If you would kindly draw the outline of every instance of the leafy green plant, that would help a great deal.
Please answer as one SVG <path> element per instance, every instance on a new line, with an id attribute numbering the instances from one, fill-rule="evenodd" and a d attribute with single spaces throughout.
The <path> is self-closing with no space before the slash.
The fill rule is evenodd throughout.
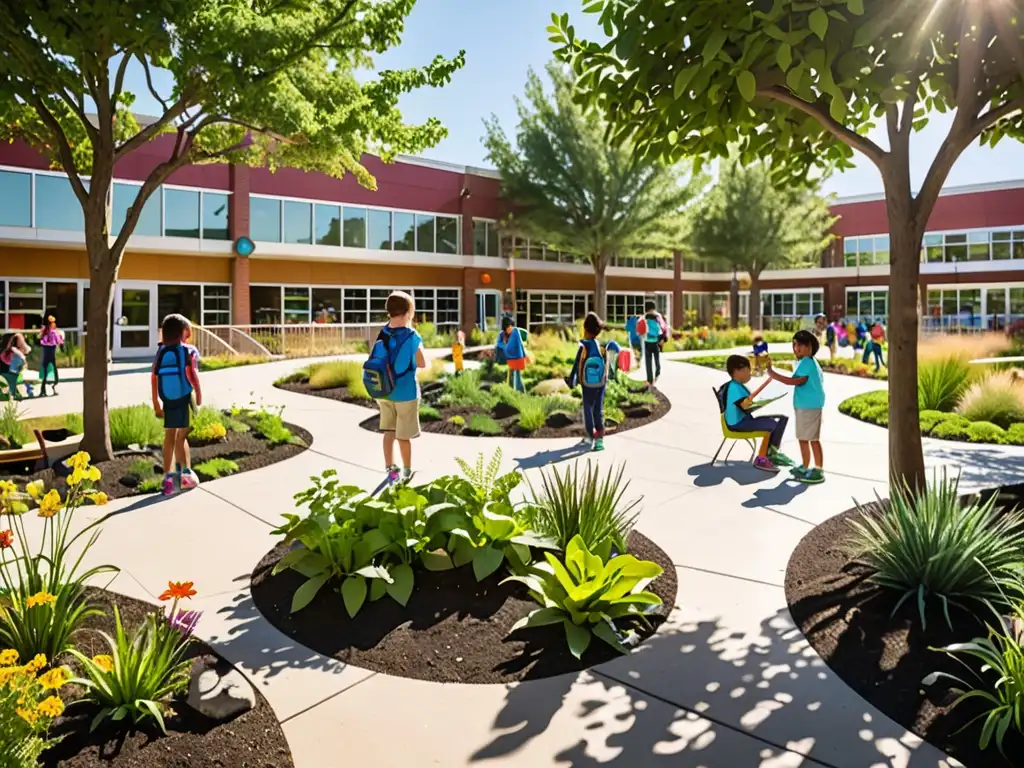
<path id="1" fill-rule="evenodd" d="M 1014 424 L 1007 430 L 1006 437 L 1006 443 L 1014 445 L 1024 445 L 1024 424 Z"/>
<path id="2" fill-rule="evenodd" d="M 645 590 L 651 581 L 662 574 L 662 568 L 654 562 L 639 560 L 631 555 L 619 555 L 605 563 L 598 555 L 590 553 L 581 536 L 576 536 L 567 545 L 563 562 L 550 553 L 545 552 L 545 562 L 537 562 L 526 575 L 512 575 L 508 580 L 520 582 L 527 586 L 533 599 L 542 606 L 514 625 L 512 630 L 562 623 L 571 653 L 581 659 L 594 634 L 620 652 L 626 652 L 635 635 L 631 629 L 623 633 L 615 622 L 622 620 L 639 619 L 663 603 L 658 596 Z"/>
<path id="3" fill-rule="evenodd" d="M 538 490 L 528 481 L 532 501 L 519 512 L 528 526 L 542 535 L 552 537 L 563 551 L 574 537 L 580 536 L 586 548 L 607 562 L 613 549 L 621 553 L 627 552 L 628 537 L 638 517 L 640 499 L 625 500 L 630 481 L 624 479 L 624 464 L 603 474 L 599 465 L 588 460 L 582 472 L 578 461 L 562 473 L 555 467 L 542 472 Z"/>
<path id="4" fill-rule="evenodd" d="M 999 426 L 990 422 L 981 421 L 977 421 L 970 424 L 966 433 L 969 442 L 977 443 L 998 444 L 1005 444 L 1007 434 L 1005 430 Z"/>
<path id="5" fill-rule="evenodd" d="M 519 415 L 517 421 L 519 428 L 526 432 L 532 432 L 544 426 L 548 413 L 543 399 L 526 395 L 519 401 Z"/>
<path id="6" fill-rule="evenodd" d="M 306 366 L 283 376 L 275 380 L 275 385 L 289 384 L 290 383 L 297 384 L 308 383 L 312 366 Z"/>
<path id="7" fill-rule="evenodd" d="M 1018 577 L 1024 562 L 1024 516 L 1015 510 L 1005 513 L 996 508 L 996 495 L 983 502 L 974 497 L 962 505 L 959 495 L 959 479 L 943 475 L 920 492 L 903 485 L 893 483 L 891 500 L 887 505 L 880 500 L 858 507 L 862 517 L 852 523 L 851 552 L 868 569 L 875 584 L 900 595 L 893 614 L 908 600 L 915 599 L 923 628 L 926 622 L 926 608 L 929 601 L 938 601 L 950 626 L 949 603 L 964 607 L 967 602 L 1000 602 L 1002 595 L 999 582 Z"/>
<path id="8" fill-rule="evenodd" d="M 20 448 L 34 439 L 31 432 L 23 423 L 21 419 L 17 402 L 13 400 L 7 400 L 0 409 L 0 437 L 4 437 L 13 448 Z"/>
<path id="9" fill-rule="evenodd" d="M 461 427 L 465 426 L 466 422 L 465 418 L 460 415 L 454 415 L 448 419 L 449 423 Z"/>
<path id="10" fill-rule="evenodd" d="M 480 413 L 475 413 L 470 415 L 468 425 L 468 429 L 483 435 L 495 436 L 502 433 L 502 428 L 500 424 L 488 415 Z"/>
<path id="11" fill-rule="evenodd" d="M 116 449 L 125 449 L 132 445 L 149 446 L 161 445 L 164 437 L 164 431 L 163 424 L 150 406 L 142 404 L 111 409 L 109 413 L 109 421 L 112 446 Z"/>
<path id="12" fill-rule="evenodd" d="M 945 420 L 950 415 L 934 410 L 924 410 L 919 413 L 920 430 L 922 434 L 927 434 L 938 424 Z"/>
<path id="13" fill-rule="evenodd" d="M 440 406 L 444 407 L 453 405 L 474 406 L 489 410 L 495 406 L 496 398 L 489 392 L 481 389 L 481 379 L 480 374 L 477 370 L 465 369 L 460 376 L 453 376 L 445 378 L 445 390 L 439 401 Z"/>
<path id="14" fill-rule="evenodd" d="M 140 480 L 155 476 L 155 466 L 153 460 L 139 459 L 131 463 L 127 470 L 127 475 L 134 477 Z"/>
<path id="15" fill-rule="evenodd" d="M 216 408 L 209 406 L 202 406 L 196 410 L 192 418 L 192 426 L 193 432 L 211 427 L 216 425 L 225 426 L 225 417 L 223 413 Z"/>
<path id="16" fill-rule="evenodd" d="M 143 493 L 152 493 L 161 490 L 161 485 L 162 481 L 161 478 L 154 477 L 141 481 L 136 487 L 136 491 Z"/>
<path id="17" fill-rule="evenodd" d="M 222 457 L 215 457 L 204 462 L 197 464 L 192 468 L 202 477 L 213 479 L 233 474 L 239 471 L 239 466 L 235 461 Z"/>
<path id="18" fill-rule="evenodd" d="M 968 431 L 971 424 L 966 418 L 958 417 L 946 419 L 934 426 L 930 433 L 932 437 L 951 440 L 965 440 L 968 436 Z"/>
<path id="19" fill-rule="evenodd" d="M 972 422 L 990 422 L 1005 429 L 1013 423 L 1024 421 L 1024 384 L 1020 383 L 1012 371 L 996 371 L 973 383 L 967 387 L 960 399 L 957 411 Z"/>
<path id="20" fill-rule="evenodd" d="M 606 421 L 612 424 L 622 424 L 625 420 L 625 415 L 621 408 L 613 406 L 605 406 L 604 417 Z"/>
<path id="21" fill-rule="evenodd" d="M 284 425 L 281 415 L 283 407 L 275 411 L 260 409 L 249 413 L 256 431 L 260 434 L 272 445 L 286 444 L 294 441 L 294 434 Z"/>
<path id="22" fill-rule="evenodd" d="M 948 357 L 920 363 L 918 369 L 918 397 L 920 410 L 952 411 L 956 406 L 968 383 L 971 372 L 969 363 L 958 357 Z"/>
<path id="23" fill-rule="evenodd" d="M 422 421 L 438 421 L 441 419 L 441 415 L 437 408 L 429 405 L 421 404 L 419 408 L 419 416 Z"/>
<path id="24" fill-rule="evenodd" d="M 308 369 L 308 385 L 314 389 L 323 389 L 344 387 L 350 397 L 361 399 L 370 399 L 362 379 L 362 367 L 357 361 L 335 361 L 333 362 L 312 364 Z"/>
<path id="25" fill-rule="evenodd" d="M 83 414 L 77 413 L 70 413 L 65 416 L 65 428 L 72 434 L 78 435 L 84 433 L 84 419 Z"/>

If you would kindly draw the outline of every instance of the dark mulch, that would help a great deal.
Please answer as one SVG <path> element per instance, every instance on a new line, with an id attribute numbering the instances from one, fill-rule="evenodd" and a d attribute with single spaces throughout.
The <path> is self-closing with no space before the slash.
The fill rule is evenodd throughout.
<path id="1" fill-rule="evenodd" d="M 561 625 L 521 630 L 510 636 L 511 625 L 538 607 L 519 583 L 499 584 L 507 575 L 504 568 L 479 584 L 469 566 L 443 572 L 417 570 L 415 590 L 405 609 L 388 597 L 365 605 L 353 620 L 348 617 L 339 592 L 324 587 L 310 605 L 294 615 L 289 613 L 293 593 L 306 580 L 291 569 L 271 577 L 271 569 L 287 550 L 279 545 L 263 558 L 253 573 L 252 596 L 256 606 L 272 625 L 308 648 L 357 666 L 399 676 L 442 682 L 482 684 L 541 678 L 581 670 L 619 656 L 609 645 L 595 638 L 580 662 L 570 654 Z M 648 588 L 662 598 L 665 604 L 649 617 L 650 628 L 637 627 L 646 638 L 664 621 L 676 601 L 677 581 L 675 570 L 668 556 L 650 540 L 635 532 L 629 537 L 630 553 L 641 559 L 653 560 L 663 567 L 665 573 Z"/>
<path id="2" fill-rule="evenodd" d="M 987 635 L 987 631 L 972 613 L 951 608 L 952 631 L 939 608 L 928 612 L 926 629 L 921 628 L 915 600 L 909 600 L 892 616 L 898 598 L 867 583 L 865 571 L 848 557 L 849 521 L 861 513 L 851 510 L 834 517 L 812 530 L 794 550 L 787 568 L 785 588 L 791 614 L 812 646 L 839 677 L 886 715 L 971 768 L 986 766 L 1024 766 L 1024 737 L 1008 735 L 1004 747 L 1011 760 L 1005 760 L 994 746 L 983 752 L 977 747 L 980 723 L 958 732 L 982 710 L 971 701 L 952 709 L 957 694 L 943 681 L 925 689 L 921 682 L 930 672 L 943 671 L 970 681 L 974 677 L 963 665 L 945 654 L 929 650 Z"/>
<path id="3" fill-rule="evenodd" d="M 306 430 L 291 424 L 284 424 L 300 442 L 277 445 L 272 445 L 260 435 L 251 430 L 247 432 L 228 432 L 225 438 L 217 442 L 190 445 L 193 466 L 213 458 L 225 458 L 238 463 L 238 473 L 262 468 L 297 455 L 312 445 L 312 435 Z M 162 453 L 160 449 L 154 448 L 141 451 L 120 451 L 112 460 L 94 463 L 103 473 L 97 487 L 112 499 L 145 494 L 137 488 L 140 479 L 129 475 L 129 469 L 139 460 L 149 460 L 152 464 L 152 477 L 158 479 L 163 476 Z M 7 475 L 0 471 L 0 478 L 12 480 L 20 485 L 41 478 L 48 488 L 57 486 L 61 481 L 52 468 L 28 474 Z M 211 480 L 200 472 L 199 476 L 201 481 Z"/>
<path id="4" fill-rule="evenodd" d="M 70 705 L 63 716 L 56 721 L 50 734 L 63 740 L 43 755 L 41 766 L 45 768 L 185 768 L 288 768 L 293 762 L 284 734 L 268 702 L 256 691 L 256 707 L 228 723 L 218 723 L 196 712 L 182 698 L 171 705 L 176 714 L 165 719 L 168 735 L 164 736 L 157 727 L 143 723 L 137 730 L 128 725 L 118 729 L 109 721 L 92 733 L 88 729 L 96 710 L 86 703 Z M 90 629 L 114 633 L 112 606 L 117 604 L 125 628 L 137 627 L 154 608 L 147 603 L 101 590 L 90 589 L 92 598 L 108 611 L 107 615 L 92 618 L 74 639 L 75 646 L 87 656 L 107 652 L 106 644 Z M 228 664 L 207 646 L 196 641 L 190 650 L 195 664 Z M 69 687 L 62 692 L 73 695 L 76 691 Z"/>

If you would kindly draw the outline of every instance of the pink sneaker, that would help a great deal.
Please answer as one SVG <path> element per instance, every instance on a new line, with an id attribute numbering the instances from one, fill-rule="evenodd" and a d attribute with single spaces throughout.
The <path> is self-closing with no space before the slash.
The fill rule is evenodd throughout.
<path id="1" fill-rule="evenodd" d="M 166 496 L 173 495 L 175 492 L 174 474 L 166 474 L 162 484 L 162 494 Z"/>
<path id="2" fill-rule="evenodd" d="M 198 476 L 190 469 L 186 469 L 181 471 L 181 489 L 186 490 L 198 487 L 200 483 Z"/>
<path id="3" fill-rule="evenodd" d="M 753 466 L 757 469 L 768 472 L 776 472 L 778 469 L 771 460 L 763 456 L 759 456 L 754 459 Z"/>

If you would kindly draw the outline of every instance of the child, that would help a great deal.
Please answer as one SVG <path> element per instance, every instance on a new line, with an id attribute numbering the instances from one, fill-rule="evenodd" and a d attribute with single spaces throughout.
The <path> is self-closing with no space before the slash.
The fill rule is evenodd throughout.
<path id="1" fill-rule="evenodd" d="M 638 367 L 641 365 L 642 340 L 638 332 L 638 327 L 641 317 L 637 314 L 629 317 L 626 322 L 625 329 L 628 334 L 629 345 L 632 352 L 632 357 Z"/>
<path id="2" fill-rule="evenodd" d="M 57 328 L 54 316 L 48 315 L 46 319 L 46 324 L 40 336 L 40 343 L 43 353 L 40 368 L 41 391 L 40 395 L 44 398 L 47 394 L 46 390 L 48 374 L 52 370 L 53 381 L 52 385 L 53 395 L 57 394 L 57 386 L 59 382 L 58 370 L 56 364 L 56 348 L 64 344 L 64 333 Z"/>
<path id="3" fill-rule="evenodd" d="M 22 376 L 31 347 L 27 343 L 22 333 L 15 333 L 8 338 L 0 355 L 0 363 L 3 367 L 3 377 L 6 381 L 10 397 L 15 400 L 22 399 L 18 391 L 18 386 L 22 381 Z M 25 383 L 27 395 L 30 399 L 33 395 L 32 385 Z"/>
<path id="4" fill-rule="evenodd" d="M 847 344 L 853 349 L 855 354 L 859 347 L 857 327 L 857 324 L 851 320 L 846 324 L 847 338 Z"/>
<path id="5" fill-rule="evenodd" d="M 457 330 L 454 343 L 452 345 L 452 357 L 454 365 L 455 376 L 459 375 L 463 371 L 464 365 L 463 356 L 465 344 L 465 333 L 461 330 Z"/>
<path id="6" fill-rule="evenodd" d="M 753 339 L 754 375 L 760 375 L 767 367 L 770 363 L 768 351 L 768 344 L 763 340 L 763 336 L 759 333 L 755 333 Z"/>
<path id="7" fill-rule="evenodd" d="M 587 434 L 592 441 L 592 451 L 603 451 L 604 424 L 603 409 L 609 369 L 609 360 L 603 352 L 597 339 L 603 328 L 603 323 L 597 314 L 589 312 L 583 321 L 583 333 L 571 373 L 567 381 L 570 387 L 574 387 L 577 383 L 582 387 L 584 421 Z"/>
<path id="8" fill-rule="evenodd" d="M 371 352 L 371 358 L 387 358 L 393 373 L 393 387 L 387 397 L 376 399 L 380 409 L 380 428 L 383 433 L 383 451 L 388 484 L 408 483 L 412 476 L 411 440 L 419 436 L 419 387 L 416 375 L 416 369 L 426 367 L 421 337 L 411 326 L 415 310 L 413 296 L 397 290 L 388 296 L 386 303 L 389 322 L 381 331 Z M 401 472 L 394 461 L 394 445 L 397 440 L 402 463 Z"/>
<path id="9" fill-rule="evenodd" d="M 649 388 L 654 386 L 660 376 L 661 371 L 660 354 L 661 346 L 667 339 L 666 325 L 664 319 L 657 311 L 655 302 L 646 302 L 645 307 L 645 316 L 638 321 L 637 331 L 642 340 L 646 370 L 647 384 Z"/>
<path id="10" fill-rule="evenodd" d="M 862 360 L 863 364 L 867 365 L 871 356 L 874 355 L 875 365 L 875 371 L 877 372 L 883 364 L 882 354 L 883 350 L 883 343 L 885 339 L 885 330 L 881 323 L 876 322 L 871 325 L 869 334 L 865 344 L 865 349 Z"/>
<path id="11" fill-rule="evenodd" d="M 822 448 L 820 438 L 822 415 L 825 399 L 822 369 L 814 357 L 819 349 L 817 339 L 808 331 L 798 331 L 793 338 L 793 351 L 798 363 L 792 377 L 783 376 L 769 368 L 769 376 L 780 383 L 795 386 L 794 400 L 796 436 L 800 444 L 802 465 L 792 470 L 795 480 L 806 483 L 820 483 L 824 481 Z M 816 467 L 811 468 L 811 453 Z"/>
<path id="12" fill-rule="evenodd" d="M 605 355 L 608 365 L 609 376 L 613 381 L 618 381 L 619 375 L 619 360 L 622 350 L 618 343 L 613 339 L 607 342 L 605 346 Z"/>
<path id="13" fill-rule="evenodd" d="M 193 398 L 196 406 L 202 405 L 202 392 L 198 375 L 198 351 L 187 343 L 191 335 L 191 321 L 179 314 L 170 314 L 165 317 L 161 325 L 161 342 L 152 367 L 151 381 L 153 406 L 157 417 L 163 417 L 165 431 L 163 451 L 164 477 L 162 491 L 164 495 L 174 494 L 176 478 L 181 489 L 186 490 L 199 486 L 199 480 L 190 467 L 190 451 L 187 439 L 191 426 Z"/>
<path id="14" fill-rule="evenodd" d="M 746 386 L 752 377 L 750 361 L 742 355 L 730 355 L 727 360 L 726 367 L 731 379 L 727 384 L 724 391 L 724 414 L 726 424 L 732 432 L 746 433 L 769 432 L 768 436 L 762 440 L 753 466 L 763 471 L 770 472 L 778 471 L 776 465 L 792 466 L 793 462 L 779 450 L 789 418 L 783 416 L 753 416 L 751 412 L 754 405 L 754 399 L 770 382 L 769 378 L 752 394 Z"/>
<path id="15" fill-rule="evenodd" d="M 508 366 L 507 383 L 516 391 L 525 392 L 522 377 L 522 371 L 525 370 L 526 354 L 523 338 L 516 326 L 515 321 L 511 316 L 506 315 L 502 318 L 501 327 L 497 340 L 495 350 L 495 358 L 498 363 L 504 361 Z"/>

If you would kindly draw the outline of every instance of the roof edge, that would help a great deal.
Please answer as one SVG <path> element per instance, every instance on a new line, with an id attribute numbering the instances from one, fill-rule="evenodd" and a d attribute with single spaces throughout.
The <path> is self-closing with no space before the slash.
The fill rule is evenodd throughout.
<path id="1" fill-rule="evenodd" d="M 945 197 L 1024 188 L 1024 179 L 1018 179 L 948 187 L 944 187 L 939 193 L 939 197 Z M 885 201 L 885 193 L 870 193 L 870 194 L 847 196 L 841 197 L 837 196 L 832 204 L 833 207 L 851 204 Z M 915 196 L 919 190 L 915 190 Z"/>

